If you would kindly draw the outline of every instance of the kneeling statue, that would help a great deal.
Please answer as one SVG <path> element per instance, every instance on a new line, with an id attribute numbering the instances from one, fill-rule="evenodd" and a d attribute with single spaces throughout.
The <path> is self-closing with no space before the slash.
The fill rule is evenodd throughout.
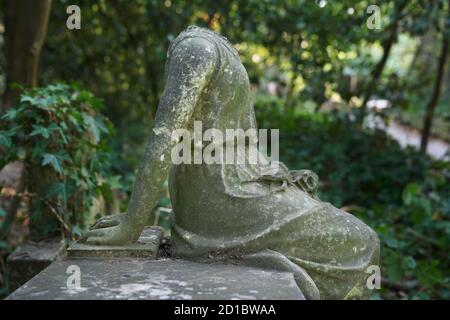
<path id="1" fill-rule="evenodd" d="M 133 189 L 127 212 L 100 219 L 82 239 L 88 244 L 105 245 L 120 245 L 136 241 L 143 229 L 149 216 L 156 205 L 165 180 L 170 170 L 169 185 L 175 220 L 171 232 L 174 256 L 190 259 L 205 259 L 213 257 L 231 259 L 250 266 L 291 272 L 306 299 L 366 299 L 370 293 L 365 281 L 371 275 L 365 272 L 369 266 L 379 264 L 379 241 L 375 232 L 352 215 L 320 201 L 314 195 L 314 183 L 302 183 L 305 179 L 316 179 L 313 173 L 298 176 L 280 163 L 276 172 L 270 169 L 271 164 L 172 164 L 171 151 L 179 142 L 171 136 L 176 129 L 192 129 L 195 121 L 201 121 L 204 129 L 215 128 L 220 130 L 256 128 L 256 124 L 248 75 L 235 49 L 227 39 L 210 30 L 192 26 L 180 34 L 172 43 L 169 49 L 166 66 L 166 86 L 158 108 L 153 129 L 146 146 Z"/>

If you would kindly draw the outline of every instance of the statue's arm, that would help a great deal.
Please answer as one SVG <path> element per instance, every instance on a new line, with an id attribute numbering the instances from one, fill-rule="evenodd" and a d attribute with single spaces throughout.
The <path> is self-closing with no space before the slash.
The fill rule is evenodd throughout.
<path id="1" fill-rule="evenodd" d="M 179 43 L 173 52 L 169 64 L 167 81 L 164 92 L 157 111 L 154 127 L 150 135 L 139 169 L 134 186 L 127 213 L 129 219 L 140 226 L 144 224 L 148 216 L 157 203 L 163 183 L 171 166 L 171 150 L 179 141 L 172 139 L 172 132 L 178 129 L 185 128 L 190 120 L 196 104 L 203 89 L 209 78 L 215 65 L 214 51 L 210 42 L 199 38 L 188 38 Z"/>
<path id="2" fill-rule="evenodd" d="M 203 90 L 215 68 L 216 62 L 216 53 L 212 43 L 202 38 L 187 38 L 178 43 L 173 50 L 168 64 L 166 85 L 156 115 L 153 129 L 147 142 L 145 152 L 142 158 L 133 188 L 127 212 L 123 217 L 119 225 L 103 228 L 101 223 L 97 224 L 101 227 L 88 232 L 84 237 L 85 241 L 95 244 L 120 244 L 135 241 L 142 231 L 152 210 L 156 205 L 165 179 L 171 166 L 171 150 L 179 141 L 171 138 L 174 130 L 185 128 L 191 119 L 194 109 Z"/>

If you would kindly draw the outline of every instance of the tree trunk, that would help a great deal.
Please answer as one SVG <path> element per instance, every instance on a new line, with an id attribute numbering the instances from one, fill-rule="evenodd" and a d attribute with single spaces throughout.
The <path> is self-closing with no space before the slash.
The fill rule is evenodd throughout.
<path id="1" fill-rule="evenodd" d="M 300 74 L 299 68 L 301 61 L 301 50 L 295 57 L 292 62 L 292 71 L 293 75 L 292 79 L 288 83 L 285 95 L 284 101 L 286 108 L 293 108 L 295 105 L 294 91 L 295 83 L 298 78 Z M 292 38 L 291 48 L 292 52 L 295 52 L 297 47 L 299 46 L 302 40 L 301 36 L 297 34 L 293 34 Z"/>
<path id="2" fill-rule="evenodd" d="M 396 40 L 398 27 L 396 22 L 391 28 L 389 36 L 382 44 L 383 52 L 382 57 L 373 70 L 371 74 L 372 76 L 370 83 L 367 87 L 359 116 L 359 122 L 362 122 L 364 118 L 367 113 L 367 104 L 372 94 L 376 87 L 385 67 L 387 61 L 390 55 L 391 49 Z"/>
<path id="3" fill-rule="evenodd" d="M 391 51 L 393 44 L 396 42 L 399 24 L 399 23 L 403 16 L 403 12 L 408 2 L 406 1 L 401 1 L 396 7 L 396 11 L 395 18 L 392 22 L 389 28 L 389 37 L 384 41 L 382 45 L 383 49 L 383 53 L 382 57 L 375 67 L 371 74 L 372 74 L 372 78 L 367 88 L 365 93 L 363 102 L 357 119 L 359 123 L 362 123 L 367 112 L 367 103 L 370 99 L 373 92 L 376 88 L 380 79 Z"/>
<path id="4" fill-rule="evenodd" d="M 14 105 L 17 101 L 20 95 L 20 89 L 10 87 L 12 84 L 17 83 L 25 87 L 32 87 L 36 86 L 39 57 L 46 33 L 51 4 L 51 0 L 15 0 L 11 1 L 5 1 L 5 5 L 6 53 L 6 88 L 3 97 L 3 111 Z"/>
<path id="5" fill-rule="evenodd" d="M 17 83 L 25 87 L 32 87 L 36 86 L 40 52 L 45 38 L 51 4 L 51 0 L 10 0 L 4 2 L 5 10 L 5 37 L 6 59 L 6 82 L 5 91 L 3 95 L 3 103 L 0 109 L 1 113 L 13 106 L 17 103 L 20 95 L 20 90 L 11 86 L 12 84 Z M 1 237 L 5 238 L 8 236 L 12 222 L 20 205 L 21 196 L 15 196 L 10 199 L 1 203 L 7 215 L 5 220 L 10 222 L 3 225 L 1 232 Z M 24 166 L 20 163 L 16 163 L 11 166 L 19 166 L 20 170 L 15 177 L 16 181 L 12 181 L 7 187 L 11 186 L 15 189 L 17 194 L 22 193 L 25 188 L 24 183 Z"/>
<path id="6" fill-rule="evenodd" d="M 425 41 L 425 36 L 422 36 L 419 41 L 419 43 L 416 48 L 414 54 L 413 58 L 408 68 L 408 70 L 406 74 L 406 79 L 410 79 L 414 69 L 416 69 L 416 65 L 421 55 L 422 55 L 426 40 Z"/>
<path id="7" fill-rule="evenodd" d="M 430 100 L 426 107 L 425 116 L 423 122 L 421 141 L 420 149 L 421 153 L 426 153 L 429 138 L 431 131 L 432 123 L 435 109 L 440 97 L 446 62 L 448 57 L 449 43 L 448 35 L 446 35 L 446 32 L 443 32 L 443 38 L 442 43 L 441 50 L 438 62 L 437 74 L 432 95 Z M 450 19 L 450 1 L 449 4 L 449 14 L 447 19 Z"/>
<path id="8" fill-rule="evenodd" d="M 298 63 L 294 63 L 293 72 L 293 76 L 289 83 L 287 87 L 285 98 L 285 104 L 286 108 L 293 108 L 295 105 L 295 100 L 293 96 L 294 94 L 294 86 L 299 74 L 298 67 Z"/>

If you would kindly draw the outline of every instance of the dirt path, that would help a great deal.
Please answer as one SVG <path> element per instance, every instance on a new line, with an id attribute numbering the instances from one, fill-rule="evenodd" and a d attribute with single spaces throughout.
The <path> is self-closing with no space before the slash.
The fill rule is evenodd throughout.
<path id="1" fill-rule="evenodd" d="M 420 147 L 421 136 L 419 131 L 400 124 L 398 122 L 391 120 L 387 126 L 379 116 L 372 114 L 366 118 L 366 125 L 373 128 L 376 127 L 380 129 L 385 130 L 387 134 L 397 141 L 403 147 L 412 146 L 419 150 Z M 449 152 L 450 144 L 444 140 L 430 137 L 427 149 L 427 154 L 435 159 L 450 160 Z"/>
<path id="2" fill-rule="evenodd" d="M 386 130 L 387 133 L 396 140 L 397 140 L 402 147 L 405 147 L 409 145 L 413 146 L 417 149 L 421 148 L 420 147 L 420 142 L 421 138 L 420 133 L 416 130 L 411 129 L 398 123 L 394 121 L 391 121 L 388 126 Z M 434 138 L 430 138 L 428 143 L 427 150 L 427 154 L 436 159 L 444 159 L 449 160 L 449 155 L 445 155 L 449 150 L 449 145 L 446 141 L 439 139 Z"/>

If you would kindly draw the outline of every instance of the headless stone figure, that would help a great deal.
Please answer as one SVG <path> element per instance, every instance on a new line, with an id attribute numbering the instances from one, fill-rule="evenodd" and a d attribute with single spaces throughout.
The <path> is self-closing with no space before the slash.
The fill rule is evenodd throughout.
<path id="1" fill-rule="evenodd" d="M 170 172 L 169 184 L 174 213 L 174 223 L 171 231 L 174 255 L 178 257 L 201 260 L 207 257 L 216 257 L 220 259 L 233 259 L 237 262 L 256 267 L 292 272 L 299 287 L 306 299 L 350 299 L 367 298 L 370 293 L 366 285 L 368 265 L 378 265 L 379 251 L 379 241 L 376 233 L 355 217 L 315 198 L 310 190 L 301 183 L 302 179 L 281 164 L 276 174 L 266 175 L 271 172 L 269 163 L 249 164 L 191 164 L 171 165 L 171 151 L 179 141 L 171 137 L 174 130 L 184 128 L 192 131 L 194 121 L 202 121 L 203 129 L 216 128 L 220 130 L 256 128 L 256 124 L 248 76 L 233 46 L 224 38 L 208 29 L 190 27 L 176 38 L 169 49 L 166 68 L 166 86 L 137 176 L 127 213 L 105 217 L 99 220 L 83 238 L 88 244 L 119 245 L 136 241 L 143 229 L 149 215 L 157 203 L 164 180 Z"/>

